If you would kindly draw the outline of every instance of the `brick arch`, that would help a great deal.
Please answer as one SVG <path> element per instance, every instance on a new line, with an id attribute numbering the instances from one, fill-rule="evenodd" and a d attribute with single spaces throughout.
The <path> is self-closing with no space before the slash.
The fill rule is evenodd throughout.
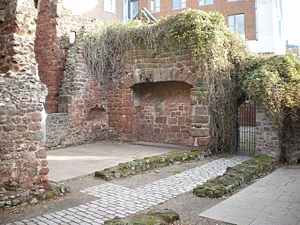
<path id="1" fill-rule="evenodd" d="M 153 82 L 159 82 L 174 81 L 187 83 L 193 87 L 197 87 L 200 83 L 201 85 L 201 80 L 199 74 L 188 69 L 183 69 L 179 70 L 173 70 L 175 71 L 170 70 L 169 73 L 159 74 L 151 73 L 151 72 L 147 74 L 143 73 L 134 73 L 128 74 L 122 78 L 121 82 L 122 86 L 121 84 L 122 89 L 126 89 L 130 88 L 135 85 L 140 83 Z"/>

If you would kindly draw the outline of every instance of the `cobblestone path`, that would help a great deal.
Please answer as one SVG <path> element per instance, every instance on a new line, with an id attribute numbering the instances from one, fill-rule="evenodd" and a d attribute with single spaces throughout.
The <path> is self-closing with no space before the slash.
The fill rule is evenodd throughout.
<path id="1" fill-rule="evenodd" d="M 203 165 L 170 177 L 165 178 L 135 189 L 131 189 L 113 184 L 108 183 L 88 188 L 81 191 L 83 193 L 95 196 L 96 200 L 81 205 L 64 210 L 30 219 L 7 224 L 8 225 L 14 224 L 17 225 L 65 225 L 86 225 L 102 224 L 107 220 L 117 217 L 122 218 L 133 214 L 164 202 L 172 198 L 193 190 L 198 185 L 210 179 L 223 174 L 226 170 L 227 167 L 233 166 L 239 164 L 248 159 L 248 157 L 234 157 L 232 158 L 223 158 L 209 162 Z"/>

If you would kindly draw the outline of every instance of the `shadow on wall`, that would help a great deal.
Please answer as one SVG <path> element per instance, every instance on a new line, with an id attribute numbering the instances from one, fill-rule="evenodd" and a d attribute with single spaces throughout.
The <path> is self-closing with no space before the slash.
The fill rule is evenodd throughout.
<path id="1" fill-rule="evenodd" d="M 135 137 L 140 141 L 185 145 L 193 145 L 193 140 L 190 135 L 191 121 L 191 103 L 190 98 L 192 86 L 184 82 L 170 81 L 165 82 L 145 83 L 136 84 L 132 87 L 133 91 L 134 106 L 136 111 L 134 123 L 135 125 Z"/>

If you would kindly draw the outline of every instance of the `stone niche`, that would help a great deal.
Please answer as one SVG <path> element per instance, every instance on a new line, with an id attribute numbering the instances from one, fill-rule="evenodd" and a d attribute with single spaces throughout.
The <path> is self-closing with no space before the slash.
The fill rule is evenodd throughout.
<path id="1" fill-rule="evenodd" d="M 171 81 L 167 82 L 147 83 L 136 84 L 132 87 L 133 91 L 133 100 L 136 113 L 134 123 L 135 131 L 134 129 L 135 136 L 138 141 L 142 141 L 162 143 L 185 145 L 193 145 L 193 139 L 190 134 L 191 122 L 191 114 L 192 110 L 190 97 L 192 85 L 182 82 Z"/>
<path id="2" fill-rule="evenodd" d="M 207 148 L 210 140 L 209 127 L 209 118 L 207 103 L 207 93 L 199 91 L 197 87 L 201 85 L 203 76 L 197 65 L 192 59 L 191 54 L 182 50 L 176 51 L 167 51 L 154 53 L 147 49 L 141 49 L 133 51 L 128 51 L 120 61 L 107 84 L 107 97 L 108 129 L 109 127 L 108 137 L 114 140 L 154 142 L 190 146 L 197 146 L 203 149 Z"/>

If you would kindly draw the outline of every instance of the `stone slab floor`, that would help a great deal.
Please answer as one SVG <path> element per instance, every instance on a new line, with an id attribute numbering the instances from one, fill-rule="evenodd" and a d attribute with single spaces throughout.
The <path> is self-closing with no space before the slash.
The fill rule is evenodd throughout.
<path id="1" fill-rule="evenodd" d="M 49 163 L 49 180 L 56 182 L 64 181 L 70 179 L 90 174 L 98 170 L 114 166 L 120 163 L 131 161 L 135 159 L 162 154 L 175 149 L 165 146 L 161 147 L 157 146 L 151 146 L 135 145 L 127 143 L 98 142 L 97 142 L 98 143 L 88 144 L 60 149 L 47 151 L 47 159 Z M 174 150 L 181 151 L 185 149 L 176 149 Z"/>
<path id="2" fill-rule="evenodd" d="M 70 225 L 81 224 L 102 224 L 106 221 L 117 216 L 122 217 L 126 217 L 157 205 L 166 202 L 190 191 L 197 185 L 202 183 L 209 179 L 217 176 L 223 174 L 228 166 L 233 166 L 241 163 L 247 159 L 247 157 L 233 157 L 231 158 L 223 158 L 203 163 L 195 167 L 179 173 L 156 180 L 150 182 L 146 182 L 139 177 L 139 181 L 141 185 L 125 185 L 120 182 L 116 183 L 112 182 L 103 182 L 99 185 L 94 185 L 81 189 L 81 193 L 91 197 L 91 200 L 84 203 L 57 211 L 49 212 L 45 214 L 40 213 L 39 216 L 31 217 L 26 214 L 26 218 L 10 224 L 23 224 L 30 225 L 34 224 L 47 225 L 66 224 Z"/>
<path id="3" fill-rule="evenodd" d="M 230 223 L 242 225 L 300 225 L 300 166 L 292 166 L 294 167 L 283 168 L 279 169 L 250 186 L 222 202 L 202 213 L 199 215 L 202 217 L 210 218 L 223 221 Z"/>

